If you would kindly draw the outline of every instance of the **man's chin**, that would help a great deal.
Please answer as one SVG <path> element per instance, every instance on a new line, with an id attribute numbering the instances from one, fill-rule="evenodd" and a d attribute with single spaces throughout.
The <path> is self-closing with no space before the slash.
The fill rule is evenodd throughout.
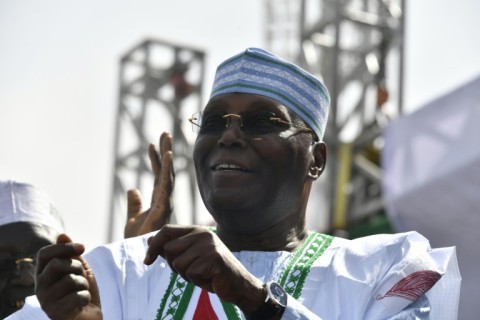
<path id="1" fill-rule="evenodd" d="M 209 194 L 209 201 L 216 206 L 223 209 L 229 206 L 234 210 L 240 207 L 249 206 L 256 206 L 262 202 L 258 199 L 262 199 L 265 195 L 264 190 L 252 184 L 243 184 L 239 185 L 233 185 L 220 187 L 216 186 L 211 188 Z"/>
<path id="2" fill-rule="evenodd" d="M 19 310 L 24 306 L 25 302 L 25 298 L 20 298 L 15 301 L 2 301 L 0 304 L 0 319 L 3 319 L 13 313 Z"/>
<path id="3" fill-rule="evenodd" d="M 249 198 L 239 197 L 238 194 L 225 194 L 217 195 L 211 200 L 207 206 L 210 210 L 211 213 L 215 213 L 228 216 L 235 215 L 243 215 L 247 212 L 256 211 L 255 209 L 258 209 L 258 203 L 253 196 Z"/>
<path id="4" fill-rule="evenodd" d="M 0 315 L 0 319 L 4 319 L 10 315 L 21 309 L 21 307 L 5 306 L 4 304 L 1 308 Z"/>

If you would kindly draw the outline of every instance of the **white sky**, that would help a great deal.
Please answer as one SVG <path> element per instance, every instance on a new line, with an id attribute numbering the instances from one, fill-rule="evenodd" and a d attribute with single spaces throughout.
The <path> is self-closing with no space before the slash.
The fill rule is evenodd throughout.
<path id="1" fill-rule="evenodd" d="M 210 87 L 215 66 L 225 58 L 250 46 L 264 46 L 263 2 L 259 0 L 228 1 L 222 0 L 138 0 L 134 1 L 104 0 L 63 1 L 59 0 L 0 0 L 0 178 L 30 182 L 45 189 L 64 216 L 68 232 L 76 241 L 84 242 L 88 247 L 105 242 L 109 210 L 113 156 L 113 136 L 117 106 L 119 57 L 136 44 L 148 37 L 197 47 L 207 51 L 206 87 Z M 444 0 L 410 0 L 407 13 L 405 104 L 408 112 L 466 82 L 480 73 L 480 41 L 476 34 L 480 27 L 480 0 L 462 0 L 455 2 Z M 145 201 L 149 203 L 149 196 L 144 194 Z"/>

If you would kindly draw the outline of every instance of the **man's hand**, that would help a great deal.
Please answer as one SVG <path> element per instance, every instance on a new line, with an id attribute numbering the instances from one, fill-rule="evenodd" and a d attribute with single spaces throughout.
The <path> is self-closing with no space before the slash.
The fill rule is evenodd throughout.
<path id="1" fill-rule="evenodd" d="M 159 230 L 162 226 L 169 222 L 173 211 L 173 204 L 172 195 L 175 179 L 175 174 L 173 166 L 172 143 L 172 138 L 168 133 L 164 132 L 160 138 L 160 153 L 157 153 L 153 144 L 149 145 L 149 156 L 152 169 L 155 179 L 150 208 L 142 213 L 142 199 L 139 190 L 135 189 L 129 190 L 127 193 L 128 208 L 127 213 L 127 220 L 124 231 L 125 238 L 141 235 L 155 230 Z"/>
<path id="2" fill-rule="evenodd" d="M 42 308 L 51 319 L 56 320 L 70 320 L 103 319 L 100 302 L 100 298 L 97 284 L 91 268 L 86 261 L 81 255 L 85 249 L 83 245 L 76 243 L 72 243 L 71 239 L 65 234 L 61 234 L 58 238 L 56 244 L 45 247 L 40 250 L 37 256 L 37 265 L 35 287 L 35 292 Z"/>
<path id="3" fill-rule="evenodd" d="M 241 308 L 244 313 L 248 314 L 256 310 L 263 304 L 265 297 L 262 282 L 247 271 L 219 238 L 207 228 L 198 226 L 166 225 L 156 235 L 148 240 L 149 247 L 144 262 L 148 265 L 152 264 L 160 254 L 167 261 L 171 269 L 191 283 L 208 291 L 217 294 L 220 299 L 234 304 Z"/>

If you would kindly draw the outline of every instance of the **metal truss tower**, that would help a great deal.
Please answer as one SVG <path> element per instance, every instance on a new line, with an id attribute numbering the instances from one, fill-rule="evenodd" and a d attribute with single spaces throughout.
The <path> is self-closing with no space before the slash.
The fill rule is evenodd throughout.
<path id="1" fill-rule="evenodd" d="M 114 167 L 108 236 L 109 242 L 123 237 L 123 229 L 126 218 L 126 191 L 137 187 L 142 193 L 144 200 L 144 206 L 148 208 L 154 180 L 148 157 L 148 143 L 158 143 L 161 132 L 168 131 L 173 137 L 174 166 L 176 171 L 175 190 L 179 190 L 179 185 L 184 184 L 182 190 L 189 190 L 181 194 L 181 201 L 174 201 L 176 212 L 180 205 L 182 212 L 191 212 L 188 223 L 196 223 L 196 196 L 195 177 L 192 158 L 192 147 L 194 138 L 187 120 L 192 113 L 201 110 L 202 101 L 202 90 L 204 75 L 204 53 L 199 50 L 162 41 L 149 39 L 132 48 L 120 60 L 118 111 L 116 122 L 114 153 Z M 172 218 L 178 220 L 178 215 Z"/>
<path id="2" fill-rule="evenodd" d="M 324 139 L 328 147 L 327 175 L 329 180 L 328 193 L 330 218 L 329 225 L 330 231 L 347 230 L 364 221 L 384 212 L 382 197 L 382 171 L 380 165 L 380 151 L 382 147 L 382 130 L 391 118 L 398 116 L 402 113 L 405 0 L 304 0 L 296 2 L 299 7 L 290 13 L 299 12 L 297 42 L 291 51 L 299 52 L 295 60 L 300 65 L 323 79 L 331 94 L 331 106 L 328 125 Z M 270 49 L 274 50 L 276 39 L 266 37 Z M 270 1 L 267 11 L 276 9 L 273 5 L 274 1 Z M 276 16 L 270 12 L 267 16 Z"/>
<path id="3" fill-rule="evenodd" d="M 299 1 L 283 0 L 267 0 L 265 3 L 265 21 L 266 25 L 265 28 L 266 32 L 265 35 L 267 46 L 270 51 L 274 52 L 285 59 L 292 61 L 296 59 L 299 53 L 299 46 L 300 32 L 299 23 L 301 15 L 300 14 L 300 10 L 301 6 Z"/>

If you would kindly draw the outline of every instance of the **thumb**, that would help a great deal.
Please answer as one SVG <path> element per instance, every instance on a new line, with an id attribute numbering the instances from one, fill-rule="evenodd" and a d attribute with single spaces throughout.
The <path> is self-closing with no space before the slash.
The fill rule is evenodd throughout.
<path id="1" fill-rule="evenodd" d="M 142 200 L 140 192 L 138 189 L 132 189 L 127 191 L 127 219 L 129 219 L 136 216 L 137 215 L 142 212 Z"/>
<path id="2" fill-rule="evenodd" d="M 73 242 L 71 238 L 66 234 L 63 233 L 61 234 L 57 237 L 57 239 L 56 243 L 59 244 L 71 243 Z"/>

